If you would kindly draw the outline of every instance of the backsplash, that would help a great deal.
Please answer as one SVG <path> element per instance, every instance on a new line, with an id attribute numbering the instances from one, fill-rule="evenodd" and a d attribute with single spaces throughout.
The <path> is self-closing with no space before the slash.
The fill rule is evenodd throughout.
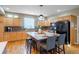
<path id="1" fill-rule="evenodd" d="M 11 32 L 22 31 L 24 29 L 20 26 L 5 26 L 5 27 L 4 31 L 7 32 Z"/>

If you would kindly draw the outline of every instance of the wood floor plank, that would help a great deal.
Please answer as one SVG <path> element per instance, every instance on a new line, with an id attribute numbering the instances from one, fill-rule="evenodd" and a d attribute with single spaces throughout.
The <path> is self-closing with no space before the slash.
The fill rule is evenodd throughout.
<path id="1" fill-rule="evenodd" d="M 12 41 L 8 42 L 6 47 L 4 51 L 4 54 L 27 54 L 27 48 L 26 50 L 27 45 L 26 44 L 26 40 L 19 40 L 15 41 Z M 66 54 L 79 54 L 79 45 L 71 45 L 69 48 L 66 44 L 65 46 Z M 39 55 L 39 51 L 37 51 L 32 48 L 32 54 L 37 54 L 38 53 Z"/>

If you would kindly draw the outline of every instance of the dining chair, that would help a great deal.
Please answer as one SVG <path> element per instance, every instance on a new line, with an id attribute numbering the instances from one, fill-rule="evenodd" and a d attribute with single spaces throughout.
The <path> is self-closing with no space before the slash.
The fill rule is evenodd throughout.
<path id="1" fill-rule="evenodd" d="M 40 53 L 46 52 L 44 53 L 54 53 L 55 51 L 54 52 L 55 48 L 56 37 L 54 36 L 52 37 L 48 37 L 48 39 L 46 39 L 46 43 L 44 42 L 45 43 L 40 43 Z"/>
<path id="2" fill-rule="evenodd" d="M 63 52 L 65 55 L 65 48 L 64 43 L 65 45 L 65 40 L 66 34 L 60 34 L 60 35 L 57 39 L 56 44 L 58 52 L 57 50 L 58 54 L 59 53 Z M 62 49 L 61 47 L 62 45 Z"/>
<path id="3" fill-rule="evenodd" d="M 31 37 L 30 39 L 26 39 L 26 53 L 29 54 L 30 53 L 31 55 L 31 51 L 32 45 L 31 47 L 32 41 Z"/>
<path id="4" fill-rule="evenodd" d="M 32 40 L 32 38 L 28 39 L 26 39 L 26 43 L 27 49 L 27 54 L 29 52 L 31 55 L 32 51 L 32 47 L 35 48 L 36 48 L 36 44 L 35 41 Z"/>

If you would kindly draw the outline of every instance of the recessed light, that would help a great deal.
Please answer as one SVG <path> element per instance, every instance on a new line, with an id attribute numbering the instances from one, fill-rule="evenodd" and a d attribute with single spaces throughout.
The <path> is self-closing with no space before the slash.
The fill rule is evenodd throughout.
<path id="1" fill-rule="evenodd" d="M 8 10 L 11 8 L 6 8 Z"/>
<path id="2" fill-rule="evenodd" d="M 60 8 L 59 10 L 58 8 L 57 12 L 61 12 Z"/>
<path id="3" fill-rule="evenodd" d="M 19 16 L 18 15 L 14 15 L 14 18 L 19 18 Z"/>
<path id="4" fill-rule="evenodd" d="M 10 14 L 5 15 L 10 18 L 12 18 L 14 16 Z"/>

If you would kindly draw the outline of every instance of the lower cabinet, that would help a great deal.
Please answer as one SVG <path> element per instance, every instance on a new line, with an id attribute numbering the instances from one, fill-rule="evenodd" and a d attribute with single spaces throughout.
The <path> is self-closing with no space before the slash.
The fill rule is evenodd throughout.
<path id="1" fill-rule="evenodd" d="M 4 41 L 3 40 L 3 33 L 4 35 L 3 31 L 1 34 L 0 32 L 0 42 Z"/>
<path id="2" fill-rule="evenodd" d="M 5 33 L 4 34 L 4 41 L 10 41 L 17 40 L 17 36 L 16 32 L 7 32 Z"/>
<path id="3" fill-rule="evenodd" d="M 20 40 L 27 39 L 27 34 L 24 32 L 5 32 L 4 35 L 4 41 L 11 41 Z"/>
<path id="4" fill-rule="evenodd" d="M 27 34 L 24 32 L 17 32 L 17 40 L 20 40 L 27 39 Z"/>

